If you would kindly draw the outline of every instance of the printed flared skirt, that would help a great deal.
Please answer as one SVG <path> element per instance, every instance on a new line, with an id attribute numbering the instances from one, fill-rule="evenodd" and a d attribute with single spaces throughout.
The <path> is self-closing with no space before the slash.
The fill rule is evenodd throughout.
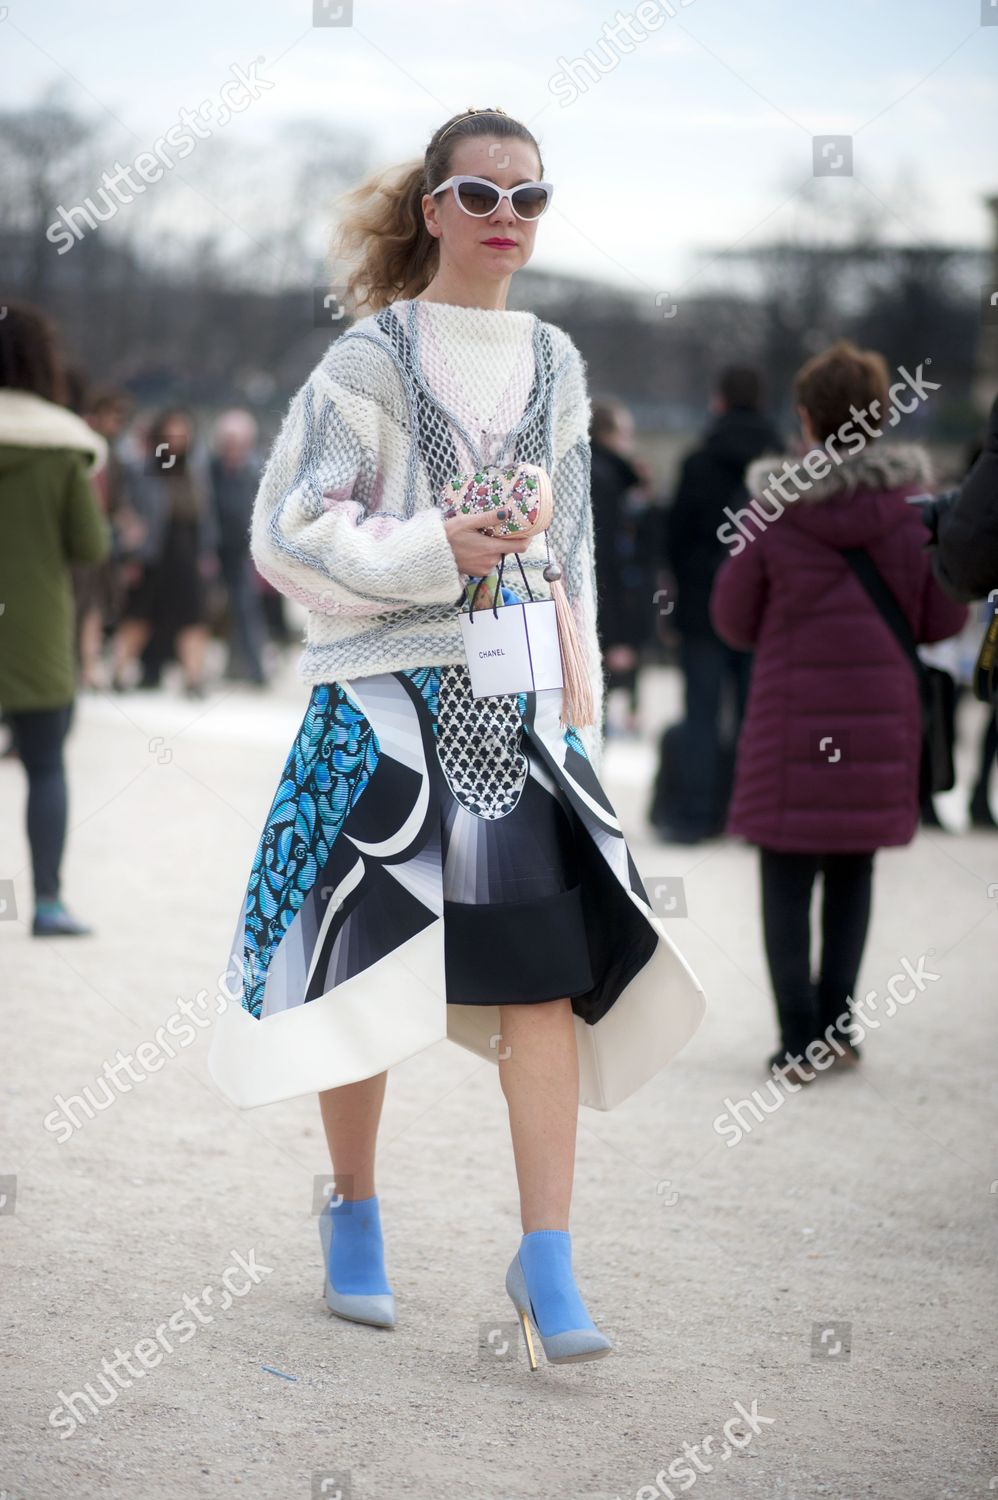
<path id="1" fill-rule="evenodd" d="M 208 1069 L 230 1099 L 247 1106 L 367 1077 L 446 1034 L 485 1055 L 484 1036 L 495 1051 L 498 1006 L 569 998 L 579 1026 L 595 1027 L 641 971 L 651 980 L 656 950 L 672 948 L 648 906 L 645 888 L 577 731 L 559 722 L 561 689 L 474 699 L 466 664 L 391 671 L 315 686 L 291 748 L 253 860 L 230 954 L 232 1001 L 214 1035 Z M 699 1000 L 699 987 L 680 958 L 686 989 Z"/>

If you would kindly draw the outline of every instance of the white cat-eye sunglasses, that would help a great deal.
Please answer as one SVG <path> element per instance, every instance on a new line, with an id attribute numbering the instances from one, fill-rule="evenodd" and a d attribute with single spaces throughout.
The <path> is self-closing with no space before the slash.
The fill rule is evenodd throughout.
<path id="1" fill-rule="evenodd" d="M 474 217 L 487 217 L 494 213 L 503 198 L 507 198 L 515 215 L 522 220 L 534 220 L 540 217 L 549 206 L 553 195 L 553 183 L 541 181 L 524 183 L 510 189 L 501 189 L 490 180 L 468 175 L 456 175 L 447 179 L 431 192 L 430 196 L 434 196 L 449 187 L 462 210 Z"/>

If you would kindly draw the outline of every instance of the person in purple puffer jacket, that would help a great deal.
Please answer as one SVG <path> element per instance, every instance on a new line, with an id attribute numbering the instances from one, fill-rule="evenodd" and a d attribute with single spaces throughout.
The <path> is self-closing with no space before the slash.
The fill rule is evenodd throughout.
<path id="1" fill-rule="evenodd" d="M 874 851 L 911 842 L 918 824 L 923 711 L 913 663 L 841 550 L 863 548 L 899 604 L 917 643 L 945 639 L 963 627 L 966 609 L 946 596 L 934 579 L 921 513 L 905 499 L 931 487 L 930 459 L 921 447 L 884 436 L 925 395 L 922 368 L 891 387 L 885 359 L 842 340 L 798 370 L 794 392 L 806 449 L 785 459 L 762 458 L 749 467 L 747 485 L 752 502 L 718 530 L 732 550 L 715 579 L 709 610 L 716 633 L 733 647 L 755 651 L 726 831 L 760 846 L 763 932 L 782 1041 L 769 1067 L 800 1082 L 815 1078 L 802 1059 L 818 1067 L 859 1061 L 850 1009 L 869 924 Z M 823 876 L 821 965 L 816 981 L 810 967 L 810 894 L 819 871 Z"/>

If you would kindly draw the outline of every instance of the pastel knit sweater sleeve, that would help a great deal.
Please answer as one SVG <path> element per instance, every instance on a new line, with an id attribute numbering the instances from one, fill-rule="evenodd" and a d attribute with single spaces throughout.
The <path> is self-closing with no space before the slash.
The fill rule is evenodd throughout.
<path id="1" fill-rule="evenodd" d="M 557 396 L 552 421 L 552 485 L 554 502 L 550 538 L 552 552 L 563 569 L 563 582 L 585 654 L 595 710 L 595 723 L 578 729 L 596 773 L 600 773 L 603 750 L 602 720 L 605 691 L 604 672 L 597 631 L 597 605 L 591 484 L 590 401 L 585 360 L 572 340 L 563 333 L 567 348 L 557 382 Z"/>
<path id="2" fill-rule="evenodd" d="M 446 534 L 441 508 L 424 502 L 420 507 L 405 456 L 411 443 L 399 373 L 391 359 L 367 340 L 342 337 L 333 342 L 326 355 L 294 397 L 269 456 L 256 497 L 251 528 L 251 552 L 259 571 L 281 592 L 320 612 L 360 618 L 423 605 L 457 601 L 463 581 Z"/>

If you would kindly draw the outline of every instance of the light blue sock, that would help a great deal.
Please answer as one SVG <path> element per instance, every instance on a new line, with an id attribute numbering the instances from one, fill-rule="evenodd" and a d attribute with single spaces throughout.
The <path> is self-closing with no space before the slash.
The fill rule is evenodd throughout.
<path id="1" fill-rule="evenodd" d="M 330 1202 L 326 1210 L 331 1215 L 333 1228 L 329 1272 L 330 1283 L 337 1292 L 348 1294 L 382 1294 L 391 1292 L 385 1272 L 378 1196 L 374 1195 L 360 1200 L 345 1199 L 339 1203 Z"/>
<path id="2" fill-rule="evenodd" d="M 596 1329 L 575 1284 L 571 1263 L 571 1234 L 566 1230 L 537 1230 L 523 1235 L 519 1250 L 519 1256 L 540 1332 L 546 1336 L 571 1330 Z"/>

